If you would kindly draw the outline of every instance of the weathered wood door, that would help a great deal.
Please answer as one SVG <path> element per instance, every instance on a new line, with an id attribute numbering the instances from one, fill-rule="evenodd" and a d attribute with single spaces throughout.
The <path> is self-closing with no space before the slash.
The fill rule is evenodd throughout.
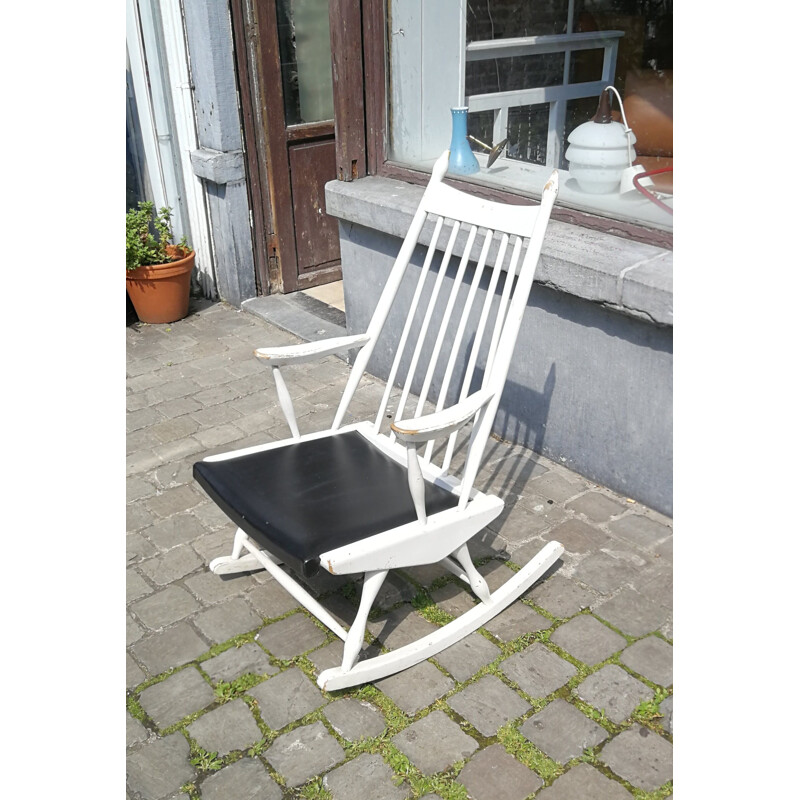
<path id="1" fill-rule="evenodd" d="M 337 221 L 325 213 L 324 184 L 336 177 L 336 155 L 328 0 L 253 0 L 252 8 L 257 25 L 258 46 L 249 52 L 257 54 L 255 91 L 252 100 L 259 110 L 261 131 L 256 134 L 263 142 L 262 154 L 267 164 L 260 185 L 252 188 L 268 198 L 266 202 L 253 204 L 255 211 L 264 215 L 263 225 L 269 261 L 269 291 L 290 292 L 339 279 L 341 275 Z"/>

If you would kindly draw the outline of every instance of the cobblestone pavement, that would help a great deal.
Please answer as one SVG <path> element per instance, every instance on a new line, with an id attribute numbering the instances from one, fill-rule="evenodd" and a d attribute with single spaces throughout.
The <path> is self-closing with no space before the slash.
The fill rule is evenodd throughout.
<path id="1" fill-rule="evenodd" d="M 192 480 L 192 463 L 209 454 L 287 436 L 269 371 L 251 355 L 256 346 L 297 342 L 296 337 L 253 316 L 221 305 L 194 300 L 189 317 L 171 325 L 133 325 L 127 329 L 127 794 L 128 800 L 330 798 L 337 800 L 400 798 L 499 800 L 608 800 L 672 796 L 672 521 L 527 450 L 491 440 L 477 485 L 506 499 L 505 512 L 474 541 L 473 557 L 493 590 L 547 541 L 558 539 L 567 551 L 546 579 L 481 629 L 428 661 L 376 683 L 329 693 L 319 690 L 313 678 L 341 658 L 342 645 L 263 571 L 223 578 L 206 570 L 210 559 L 230 552 L 234 527 Z M 436 566 L 394 573 L 384 586 L 367 630 L 373 647 L 402 645 L 472 606 L 474 600 L 457 579 Z M 349 368 L 331 356 L 316 365 L 286 369 L 302 431 L 329 425 Z M 311 588 L 348 625 L 354 616 L 359 584 L 328 576 Z M 354 402 L 355 413 L 372 408 L 381 381 L 367 379 Z"/>

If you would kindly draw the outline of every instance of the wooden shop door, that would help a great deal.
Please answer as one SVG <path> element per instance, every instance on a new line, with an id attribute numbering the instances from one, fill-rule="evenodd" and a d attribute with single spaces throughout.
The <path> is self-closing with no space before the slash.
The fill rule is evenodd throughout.
<path id="1" fill-rule="evenodd" d="M 268 202 L 253 205 L 267 217 L 263 222 L 269 261 L 269 292 L 291 292 L 341 279 L 338 221 L 325 213 L 324 184 L 336 178 L 336 155 L 328 0 L 255 0 L 254 9 L 257 22 L 260 86 L 254 94 L 261 109 L 267 190 L 262 186 L 262 195 L 268 195 Z"/>

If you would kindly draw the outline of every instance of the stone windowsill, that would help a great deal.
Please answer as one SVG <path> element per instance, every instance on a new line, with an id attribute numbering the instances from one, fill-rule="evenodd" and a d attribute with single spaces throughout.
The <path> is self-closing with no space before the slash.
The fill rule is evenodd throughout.
<path id="1" fill-rule="evenodd" d="M 673 251 L 551 219 L 535 281 L 554 289 L 603 305 L 626 315 L 649 321 L 660 326 L 673 326 Z M 372 176 L 351 182 L 333 181 L 326 184 L 326 211 L 333 217 L 401 238 L 405 235 L 424 191 L 423 187 L 388 178 Z M 423 231 L 421 241 L 428 244 L 433 226 L 429 225 Z"/>

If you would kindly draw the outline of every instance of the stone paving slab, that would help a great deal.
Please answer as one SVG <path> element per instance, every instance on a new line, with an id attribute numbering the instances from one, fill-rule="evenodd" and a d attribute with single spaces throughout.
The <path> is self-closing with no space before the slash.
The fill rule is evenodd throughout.
<path id="1" fill-rule="evenodd" d="M 274 730 L 279 730 L 303 717 L 326 703 L 326 699 L 315 685 L 296 666 L 291 668 L 261 683 L 249 690 L 248 694 L 258 702 L 261 716 L 265 723 Z"/>
<path id="2" fill-rule="evenodd" d="M 601 593 L 608 594 L 635 580 L 641 573 L 643 567 L 648 563 L 645 559 L 629 553 L 620 554 L 604 552 L 594 553 L 582 560 L 575 569 L 574 576 L 583 583 Z"/>
<path id="3" fill-rule="evenodd" d="M 152 631 L 160 631 L 165 627 L 184 618 L 193 612 L 202 609 L 200 604 L 184 587 L 177 585 L 171 585 L 131 605 L 130 609 L 137 619 Z"/>
<path id="4" fill-rule="evenodd" d="M 285 779 L 289 787 L 299 786 L 318 774 L 326 772 L 332 767 L 344 760 L 345 752 L 320 721 L 308 725 L 299 727 L 279 736 L 265 753 L 265 758 Z"/>
<path id="5" fill-rule="evenodd" d="M 591 606 L 597 595 L 573 579 L 554 574 L 547 580 L 537 584 L 527 593 L 526 597 L 549 613 L 559 618 L 568 618 Z"/>
<path id="6" fill-rule="evenodd" d="M 530 696 L 535 698 L 546 697 L 558 689 L 577 673 L 577 669 L 571 664 L 545 647 L 542 643 L 536 642 L 524 650 L 511 656 L 500 664 L 501 671 Z"/>
<path id="7" fill-rule="evenodd" d="M 443 667 L 459 682 L 465 681 L 472 676 L 482 667 L 490 663 L 501 655 L 501 650 L 480 633 L 476 631 L 467 636 L 434 656 L 435 661 Z"/>
<path id="8" fill-rule="evenodd" d="M 129 646 L 142 638 L 145 634 L 144 629 L 139 625 L 128 615 L 126 617 L 126 646 Z"/>
<path id="9" fill-rule="evenodd" d="M 142 670 L 129 654 L 126 654 L 126 688 L 132 689 L 143 682 L 145 680 L 146 676 Z"/>
<path id="10" fill-rule="evenodd" d="M 632 589 L 624 589 L 606 602 L 594 604 L 593 609 L 596 615 L 609 622 L 624 633 L 633 636 L 640 637 L 657 630 L 667 621 L 669 615 L 668 611 Z"/>
<path id="11" fill-rule="evenodd" d="M 435 710 L 393 737 L 392 741 L 424 775 L 429 775 L 443 771 L 456 762 L 470 756 L 478 747 L 478 743 L 440 710 Z"/>
<path id="12" fill-rule="evenodd" d="M 671 535 L 671 529 L 655 520 L 643 515 L 634 513 L 608 523 L 608 530 L 616 536 L 623 538 L 645 549 L 653 548 Z"/>
<path id="13" fill-rule="evenodd" d="M 146 689 L 140 694 L 140 703 L 149 717 L 162 729 L 169 727 L 192 713 L 203 709 L 215 701 L 215 693 L 194 667 L 189 667 L 169 677 L 165 680 Z"/>
<path id="14" fill-rule="evenodd" d="M 247 605 L 243 598 L 234 597 L 196 615 L 194 623 L 203 636 L 213 643 L 222 643 L 235 636 L 249 632 L 258 628 L 263 624 L 263 619 Z"/>
<path id="15" fill-rule="evenodd" d="M 671 736 L 673 732 L 673 695 L 671 695 L 660 703 L 659 708 L 663 716 L 663 727 Z"/>
<path id="16" fill-rule="evenodd" d="M 442 586 L 431 592 L 431 598 L 443 611 L 455 617 L 470 610 L 475 604 L 475 599 L 471 592 L 462 583 L 453 581 Z"/>
<path id="17" fill-rule="evenodd" d="M 398 608 L 381 615 L 373 622 L 369 622 L 367 626 L 370 633 L 381 641 L 384 646 L 391 650 L 396 649 L 419 639 L 435 631 L 438 627 L 420 616 L 410 605 L 406 604 Z"/>
<path id="18" fill-rule="evenodd" d="M 146 529 L 146 534 L 149 540 L 160 549 L 169 549 L 178 545 L 189 543 L 205 531 L 196 514 L 191 512 L 176 514 L 166 519 L 160 520 Z"/>
<path id="19" fill-rule="evenodd" d="M 131 652 L 136 659 L 152 677 L 172 668 L 183 665 L 197 658 L 208 650 L 209 646 L 188 623 L 182 622 L 162 632 L 149 636 L 138 641 L 131 647 Z"/>
<path id="20" fill-rule="evenodd" d="M 240 760 L 207 777 L 200 787 L 203 800 L 250 800 L 281 800 L 283 793 L 280 787 L 269 774 L 263 763 L 255 758 L 245 757 Z"/>
<path id="21" fill-rule="evenodd" d="M 514 504 L 508 503 L 503 513 L 490 523 L 488 527 L 492 530 L 500 533 L 513 551 L 520 545 L 564 520 L 566 515 L 562 507 L 537 496 L 526 496 Z"/>
<path id="22" fill-rule="evenodd" d="M 230 682 L 247 673 L 260 676 L 276 674 L 279 670 L 271 664 L 268 655 L 255 643 L 249 642 L 239 647 L 233 647 L 218 655 L 203 662 L 201 668 L 215 683 L 221 681 Z"/>
<path id="23" fill-rule="evenodd" d="M 192 462 L 215 452 L 277 440 L 288 434 L 269 372 L 251 356 L 254 347 L 298 340 L 252 315 L 195 299 L 189 317 L 175 324 L 128 327 L 126 502 L 126 648 L 128 800 L 179 800 L 183 784 L 194 784 L 190 800 L 229 797 L 299 800 L 322 784 L 332 798 L 411 797 L 410 781 L 391 767 L 400 751 L 422 783 L 425 800 L 466 792 L 474 800 L 575 800 L 621 800 L 671 778 L 673 696 L 660 701 L 660 716 L 645 725 L 630 718 L 638 703 L 654 695 L 641 679 L 669 689 L 672 679 L 672 528 L 669 520 L 530 451 L 491 439 L 477 484 L 507 501 L 503 513 L 469 543 L 472 559 L 494 589 L 549 541 L 559 538 L 568 550 L 540 582 L 488 624 L 428 661 L 362 689 L 323 693 L 314 683 L 319 671 L 342 662 L 342 642 L 323 631 L 265 571 L 219 577 L 206 570 L 210 559 L 230 553 L 235 527 L 192 480 Z M 369 622 L 363 657 L 377 653 L 378 646 L 398 647 L 438 628 L 427 609 L 414 609 L 409 602 L 423 586 L 442 610 L 456 616 L 476 604 L 471 592 L 438 564 L 390 573 Z M 328 425 L 348 371 L 342 360 L 330 357 L 317 364 L 286 371 L 303 430 Z M 498 727 L 509 724 L 546 756 L 569 767 L 559 778 L 544 780 L 497 741 Z M 327 576 L 308 587 L 346 627 L 353 621 L 361 583 Z M 191 764 L 188 738 L 207 751 L 231 754 L 232 762 L 213 772 Z M 355 395 L 351 417 L 370 412 L 384 387 L 379 380 L 367 377 Z M 221 703 L 212 686 L 248 674 L 258 676 L 244 695 Z M 593 668 L 611 654 L 615 660 L 581 680 L 564 653 Z M 606 712 L 613 734 L 582 711 L 582 701 Z M 576 760 L 586 746 L 596 746 L 599 768 Z M 271 729 L 259 755 L 247 756 L 246 748 L 263 741 L 262 723 Z M 231 638 L 258 631 L 256 642 Z M 170 725 L 178 729 L 168 737 L 158 734 Z M 149 678 L 162 679 L 136 691 Z"/>
<path id="24" fill-rule="evenodd" d="M 256 723 L 248 706 L 240 699 L 235 699 L 210 711 L 188 726 L 188 733 L 204 750 L 223 756 L 235 750 L 244 750 L 252 746 L 262 738 L 262 734 Z"/>
<path id="25" fill-rule="evenodd" d="M 302 613 L 297 613 L 264 627 L 257 635 L 257 642 L 278 659 L 289 659 L 299 653 L 316 648 L 325 643 L 327 636 L 314 622 Z"/>
<path id="26" fill-rule="evenodd" d="M 255 610 L 264 617 L 278 617 L 300 606 L 297 601 L 274 580 L 270 580 L 263 584 L 251 589 L 247 594 L 248 601 Z"/>
<path id="27" fill-rule="evenodd" d="M 671 612 L 673 608 L 673 568 L 671 562 L 667 564 L 655 560 L 652 564 L 631 580 L 631 587 L 654 603 L 663 607 Z M 655 557 L 661 559 L 659 555 Z"/>
<path id="28" fill-rule="evenodd" d="M 608 737 L 608 733 L 599 725 L 587 717 L 580 711 L 562 699 L 557 697 L 543 709 L 526 720 L 520 728 L 520 732 L 530 741 L 551 758 L 563 764 L 581 755 L 585 749 L 597 746 Z"/>
<path id="29" fill-rule="evenodd" d="M 337 639 L 316 650 L 307 653 L 306 656 L 314 668 L 315 674 L 315 678 L 323 671 L 330 668 L 341 666 L 343 659 L 343 654 L 344 646 L 342 640 Z M 359 659 L 367 659 L 379 655 L 381 651 L 377 645 L 363 645 Z"/>
<path id="30" fill-rule="evenodd" d="M 576 691 L 579 697 L 600 711 L 604 711 L 610 720 L 618 724 L 624 722 L 641 702 L 652 699 L 654 693 L 648 687 L 615 664 L 608 664 L 587 678 L 577 687 Z"/>
<path id="31" fill-rule="evenodd" d="M 594 522 L 608 522 L 611 518 L 621 514 L 627 509 L 624 504 L 599 492 L 591 491 L 566 503 L 564 508 L 579 512 Z"/>
<path id="32" fill-rule="evenodd" d="M 509 642 L 523 635 L 551 627 L 551 621 L 529 606 L 522 603 L 515 603 L 485 623 L 484 628 L 503 642 Z"/>
<path id="33" fill-rule="evenodd" d="M 253 576 L 245 575 L 232 576 L 226 580 L 221 580 L 219 576 L 215 575 L 209 571 L 205 570 L 192 575 L 182 582 L 202 604 L 214 605 L 239 595 L 254 584 Z"/>
<path id="34" fill-rule="evenodd" d="M 558 628 L 551 637 L 551 641 L 587 665 L 592 666 L 605 660 L 615 653 L 622 650 L 627 644 L 627 639 L 611 630 L 597 619 L 589 615 L 579 615 Z"/>
<path id="35" fill-rule="evenodd" d="M 468 791 L 468 796 L 474 800 L 524 800 L 544 784 L 542 779 L 533 771 L 519 762 L 499 744 L 493 744 L 475 754 L 460 772 L 458 780 Z"/>
<path id="36" fill-rule="evenodd" d="M 536 800 L 576 800 L 584 798 L 594 800 L 632 800 L 633 795 L 619 783 L 607 777 L 593 767 L 588 764 L 581 763 L 576 765 L 566 773 L 555 780 L 551 786 L 545 788 L 536 796 Z"/>
<path id="37" fill-rule="evenodd" d="M 411 791 L 407 784 L 396 785 L 393 771 L 377 754 L 362 753 L 354 759 L 341 766 L 334 769 L 325 776 L 324 783 L 325 787 L 331 794 L 334 800 L 395 800 L 403 800 L 411 796 Z"/>
<path id="38" fill-rule="evenodd" d="M 636 642 L 623 651 L 620 656 L 620 661 L 638 674 L 658 685 L 666 687 L 672 685 L 673 677 L 673 648 L 666 641 L 654 636 L 649 636 Z"/>
<path id="39" fill-rule="evenodd" d="M 467 720 L 485 737 L 494 736 L 500 727 L 530 710 L 530 706 L 515 692 L 509 688 L 495 675 L 486 675 L 456 694 L 449 697 L 447 702 L 451 708 Z"/>
<path id="40" fill-rule="evenodd" d="M 597 528 L 577 518 L 567 520 L 541 535 L 544 541 L 559 541 L 568 552 L 582 554 L 597 552 L 609 542 L 610 538 Z"/>
<path id="41" fill-rule="evenodd" d="M 126 717 L 126 746 L 130 748 L 132 746 L 143 742 L 147 740 L 149 736 L 148 730 L 136 719 L 127 714 Z"/>
<path id="42" fill-rule="evenodd" d="M 128 790 L 135 793 L 144 800 L 161 800 L 170 794 L 178 791 L 183 784 L 194 777 L 195 772 L 189 760 L 190 754 L 189 743 L 179 731 L 164 738 L 145 743 L 142 747 L 128 755 L 126 768 Z"/>
<path id="43" fill-rule="evenodd" d="M 672 778 L 672 744 L 648 728 L 636 726 L 631 729 L 622 732 L 603 748 L 600 759 L 618 775 L 636 787 L 648 791 L 654 791 Z"/>
<path id="44" fill-rule="evenodd" d="M 324 713 L 334 729 L 338 734 L 349 741 L 356 741 L 360 739 L 379 736 L 387 727 L 381 712 L 367 703 L 345 697 L 334 701 L 326 707 Z"/>
<path id="45" fill-rule="evenodd" d="M 454 687 L 454 682 L 428 661 L 424 661 L 403 671 L 377 681 L 374 684 L 395 703 L 402 711 L 411 716 L 429 705 Z"/>

